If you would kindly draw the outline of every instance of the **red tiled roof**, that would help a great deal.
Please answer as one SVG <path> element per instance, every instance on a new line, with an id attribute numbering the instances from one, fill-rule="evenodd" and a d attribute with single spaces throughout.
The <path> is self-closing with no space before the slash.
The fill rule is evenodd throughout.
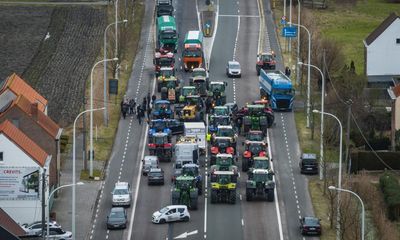
<path id="1" fill-rule="evenodd" d="M 16 144 L 28 155 L 41 166 L 43 167 L 45 163 L 48 156 L 48 154 L 33 141 L 29 138 L 21 131 L 10 122 L 10 121 L 7 120 L 0 124 L 0 133 L 4 134 L 6 136 L 12 141 Z"/>
<path id="2" fill-rule="evenodd" d="M 3 87 L 4 88 L 0 90 L 0 93 L 4 91 L 4 90 L 8 88 L 18 96 L 19 95 L 23 95 L 32 103 L 39 103 L 38 106 L 39 110 L 43 112 L 45 111 L 45 107 L 47 106 L 48 102 L 47 100 L 34 89 L 15 73 L 12 74 L 12 75 L 7 78 L 6 82 Z"/>
<path id="3" fill-rule="evenodd" d="M 396 97 L 400 96 L 400 84 L 396 85 L 396 86 L 392 88 L 394 93 Z"/>
<path id="4" fill-rule="evenodd" d="M 16 236 L 22 236 L 26 234 L 22 227 L 15 222 L 1 207 L 0 210 L 0 225 L 9 232 Z"/>
<path id="5" fill-rule="evenodd" d="M 51 118 L 40 111 L 38 111 L 35 113 L 33 112 L 32 107 L 33 104 L 23 95 L 20 95 L 14 102 L 14 104 L 27 114 L 39 125 L 46 131 L 55 139 L 59 137 L 59 134 L 60 128 Z M 36 118 L 35 118 L 34 114 L 37 114 Z M 40 106 L 39 103 L 38 106 Z"/>
<path id="6" fill-rule="evenodd" d="M 392 12 L 377 28 L 366 37 L 365 42 L 367 46 L 369 45 L 385 31 L 397 18 L 400 18 L 395 12 Z"/>

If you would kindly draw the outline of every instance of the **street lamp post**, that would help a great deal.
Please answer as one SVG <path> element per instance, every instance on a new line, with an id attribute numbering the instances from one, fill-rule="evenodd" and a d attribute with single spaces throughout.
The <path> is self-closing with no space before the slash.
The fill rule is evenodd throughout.
<path id="1" fill-rule="evenodd" d="M 108 109 L 107 111 L 108 106 L 107 89 L 107 61 L 105 61 L 107 58 L 107 30 L 113 25 L 119 23 L 126 23 L 129 21 L 125 19 L 125 20 L 112 23 L 107 26 L 104 32 L 104 44 L 103 48 L 104 54 L 103 58 L 104 62 L 104 109 L 105 107 L 104 116 L 104 122 L 105 126 L 108 126 Z"/>
<path id="2" fill-rule="evenodd" d="M 115 52 L 114 54 L 117 59 L 118 57 L 118 1 L 120 0 L 116 0 L 115 3 Z M 118 71 L 119 65 L 117 61 L 117 66 L 115 74 L 115 78 L 118 79 Z"/>
<path id="3" fill-rule="evenodd" d="M 93 111 L 90 111 L 90 147 L 89 151 L 90 161 L 90 177 L 93 177 Z M 95 67 L 99 64 L 103 62 L 111 61 L 115 61 L 119 59 L 117 58 L 115 58 L 111 59 L 107 59 L 96 62 L 92 68 L 91 72 L 90 85 L 90 109 L 93 109 L 93 74 Z"/>
<path id="4" fill-rule="evenodd" d="M 57 191 L 62 188 L 69 187 L 77 185 L 84 185 L 84 183 L 83 182 L 79 182 L 75 184 L 69 184 L 60 186 L 54 189 L 49 195 L 47 201 L 47 202 L 49 206 L 49 202 L 53 194 Z M 49 239 L 49 233 L 50 217 L 50 209 L 48 205 L 47 218 L 47 227 L 46 238 Z"/>
<path id="5" fill-rule="evenodd" d="M 301 9 L 300 0 L 296 0 L 298 1 L 298 18 L 297 25 L 298 23 L 297 30 L 297 62 L 300 62 L 300 26 L 298 25 L 302 24 L 300 22 L 300 17 Z M 300 73 L 299 69 L 300 69 L 299 65 L 296 65 L 296 81 L 298 85 L 300 82 Z"/>
<path id="6" fill-rule="evenodd" d="M 342 170 L 342 141 L 343 129 L 341 121 L 334 115 L 330 113 L 324 112 L 317 110 L 313 110 L 314 113 L 319 113 L 327 115 L 333 117 L 339 123 L 340 129 L 340 134 L 339 159 L 338 184 L 338 188 L 341 188 Z M 337 237 L 336 235 L 337 240 L 340 240 L 340 192 L 338 192 L 337 201 L 337 233 L 336 231 Z"/>
<path id="7" fill-rule="evenodd" d="M 323 155 L 324 157 L 324 146 L 323 142 L 324 130 L 324 113 L 323 115 L 324 110 L 324 106 L 325 88 L 325 80 L 324 75 L 320 68 L 317 67 L 317 66 L 300 62 L 298 62 L 298 65 L 308 65 L 318 70 L 321 75 L 322 79 L 321 100 L 321 115 L 320 138 L 320 172 L 319 176 L 321 181 L 324 177 L 324 170 L 323 166 L 324 160 Z"/>
<path id="8" fill-rule="evenodd" d="M 331 190 L 335 190 L 339 192 L 341 191 L 350 193 L 357 197 L 361 204 L 362 209 L 361 218 L 361 240 L 364 240 L 365 228 L 365 209 L 364 204 L 360 196 L 354 192 L 349 190 L 340 188 L 336 188 L 335 186 L 329 186 L 328 189 Z"/>
<path id="9" fill-rule="evenodd" d="M 73 126 L 73 154 L 72 165 L 73 163 L 72 172 L 72 199 L 72 239 L 75 240 L 75 210 L 76 192 L 75 186 L 76 184 L 76 168 L 75 164 L 76 160 L 76 145 L 75 141 L 76 135 L 76 123 L 79 117 L 84 114 L 88 112 L 91 112 L 104 109 L 104 106 L 103 108 L 93 109 L 89 109 L 82 112 L 78 114 L 79 115 L 75 118 Z"/>
<path id="10" fill-rule="evenodd" d="M 310 81 L 310 71 L 311 51 L 311 35 L 308 29 L 304 26 L 300 24 L 292 23 L 289 22 L 289 24 L 304 28 L 308 34 L 308 65 L 307 90 L 307 128 L 310 128 L 310 111 L 311 107 L 310 100 L 310 94 L 311 90 Z M 299 32 L 298 33 L 299 35 Z"/>

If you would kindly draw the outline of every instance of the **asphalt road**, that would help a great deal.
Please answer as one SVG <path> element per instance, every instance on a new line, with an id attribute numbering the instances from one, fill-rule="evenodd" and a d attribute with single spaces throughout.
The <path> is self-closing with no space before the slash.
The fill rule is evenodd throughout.
<path id="1" fill-rule="evenodd" d="M 172 175 L 172 163 L 160 163 L 165 172 L 166 184 L 162 186 L 147 186 L 147 178 L 140 175 L 142 155 L 146 155 L 147 150 L 143 152 L 146 141 L 146 125 L 138 125 L 136 119 L 126 119 L 120 121 L 115 144 L 107 172 L 107 177 L 96 210 L 96 217 L 93 223 L 92 239 L 165 239 L 169 236 L 174 237 L 186 232 L 198 231 L 186 239 L 280 239 L 279 233 L 280 219 L 282 219 L 283 239 L 302 239 L 298 229 L 298 216 L 312 215 L 312 208 L 307 187 L 307 178 L 299 174 L 298 163 L 300 153 L 297 134 L 295 128 L 293 113 L 275 113 L 276 124 L 270 131 L 272 154 L 276 174 L 279 209 L 276 208 L 277 204 L 264 201 L 245 202 L 245 188 L 246 174 L 242 172 L 238 185 L 236 205 L 224 204 L 211 204 L 206 191 L 199 199 L 199 209 L 191 212 L 191 220 L 187 223 L 180 223 L 157 225 L 151 223 L 151 214 L 162 207 L 171 203 L 171 185 L 169 180 Z M 259 27 L 260 19 L 257 0 L 219 0 L 219 12 L 218 25 L 210 60 L 210 81 L 227 81 L 227 102 L 235 101 L 240 106 L 259 98 L 258 80 L 255 69 L 255 60 L 258 49 Z M 128 87 L 127 96 L 135 96 L 140 102 L 147 93 L 153 91 L 153 66 L 152 61 L 154 50 L 154 30 L 152 26 L 154 15 L 154 1 L 147 0 L 139 50 Z M 124 231 L 119 230 L 111 231 L 106 230 L 106 217 L 111 207 L 111 191 L 118 180 L 131 182 L 134 203 L 128 210 L 130 226 Z M 200 1 L 174 0 L 177 27 L 180 34 L 179 42 L 181 47 L 186 31 L 197 30 L 199 26 L 195 4 L 201 5 Z M 280 59 L 280 53 L 273 28 L 268 1 L 264 0 L 264 13 L 266 17 L 266 33 L 269 40 L 265 42 L 263 49 L 274 49 Z M 228 79 L 225 74 L 226 61 L 235 59 L 241 63 L 242 71 L 242 79 Z M 187 85 L 189 74 L 180 69 L 177 74 Z M 178 49 L 176 66 L 179 70 L 181 65 L 180 61 L 181 49 Z M 206 173 L 209 168 L 203 168 L 201 172 Z M 240 153 L 243 148 L 238 144 Z M 283 69 L 282 63 L 278 68 Z M 242 164 L 239 159 L 238 166 Z M 244 139 L 240 138 L 239 143 Z"/>

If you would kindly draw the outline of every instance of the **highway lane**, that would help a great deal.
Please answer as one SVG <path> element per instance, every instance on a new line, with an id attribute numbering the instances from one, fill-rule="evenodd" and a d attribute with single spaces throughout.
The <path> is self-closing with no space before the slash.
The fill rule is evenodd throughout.
<path id="1" fill-rule="evenodd" d="M 106 230 L 106 218 L 111 208 L 111 202 L 112 198 L 111 193 L 114 187 L 115 182 L 120 181 L 125 181 L 131 184 L 133 195 L 137 189 L 135 189 L 135 178 L 137 175 L 139 162 L 137 158 L 137 154 L 140 150 L 141 146 L 141 138 L 143 130 L 143 125 L 139 125 L 136 119 L 129 117 L 120 120 L 112 152 L 106 171 L 106 177 L 103 183 L 99 197 L 98 203 L 94 211 L 93 225 L 91 230 L 90 239 L 124 239 L 123 235 L 124 231 L 117 230 L 113 231 Z M 136 59 L 134 63 L 132 74 L 129 80 L 126 95 L 129 97 L 134 97 L 138 101 L 145 97 L 149 89 L 150 83 L 149 76 L 153 69 L 151 65 L 142 70 L 143 62 L 146 55 L 150 60 L 150 64 L 152 57 L 152 47 L 149 40 L 150 28 L 152 22 L 154 5 L 153 1 L 147 1 L 145 12 L 145 18 L 143 25 L 140 42 Z M 130 212 L 133 208 L 129 208 L 128 213 L 130 218 Z"/>
<path id="2" fill-rule="evenodd" d="M 237 46 L 236 59 L 241 63 L 242 73 L 242 78 L 235 79 L 235 83 L 237 96 L 237 102 L 239 106 L 243 106 L 248 103 L 259 98 L 259 90 L 258 77 L 255 69 L 255 65 L 258 48 L 260 18 L 259 13 L 258 0 L 251 0 L 249 1 L 240 1 L 240 28 Z M 245 197 L 245 182 L 248 174 L 242 173 L 242 187 L 239 191 L 243 197 L 243 201 L 241 201 L 241 206 L 243 214 L 244 225 L 243 229 L 244 239 L 279 239 L 279 222 L 277 217 L 276 206 L 275 202 L 259 201 L 246 202 Z M 240 148 L 241 154 L 245 149 Z M 241 166 L 241 160 L 239 160 L 239 166 Z M 279 202 L 280 198 L 274 200 Z"/>
<path id="3" fill-rule="evenodd" d="M 178 223 L 159 225 L 151 224 L 151 216 L 153 212 L 167 205 L 171 205 L 171 191 L 172 185 L 170 180 L 173 174 L 173 163 L 163 162 L 160 165 L 165 174 L 165 186 L 147 186 L 147 177 L 141 177 L 139 191 L 131 239 L 164 239 L 168 237 L 175 237 L 187 231 L 191 232 L 197 230 L 200 234 L 192 236 L 197 239 L 203 231 L 204 207 L 204 195 L 199 197 L 198 208 L 200 209 L 195 211 L 190 211 L 191 215 L 191 220 L 187 223 Z M 191 2 L 180 0 L 175 0 L 174 3 L 175 10 L 174 15 L 176 17 L 177 27 L 179 34 L 179 47 L 176 56 L 176 60 L 177 76 L 185 82 L 185 86 L 189 84 L 188 79 L 191 73 L 187 73 L 180 69 L 182 65 L 180 61 L 183 43 L 186 32 L 190 30 L 198 30 L 198 21 L 197 17 L 196 6 Z M 144 155 L 148 155 L 147 148 Z M 150 66 L 153 64 L 149 63 L 145 66 Z M 150 73 L 149 78 L 153 79 Z M 158 98 L 161 95 L 157 94 Z"/>
<path id="4" fill-rule="evenodd" d="M 293 112 L 275 112 L 275 120 L 276 124 L 270 132 L 272 149 L 277 175 L 278 189 L 278 193 L 281 199 L 280 206 L 284 231 L 284 239 L 304 239 L 299 232 L 299 219 L 300 217 L 314 214 L 308 189 L 308 184 L 307 177 L 300 174 L 298 165 L 300 158 L 300 149 Z M 278 65 L 277 69 L 284 71 L 282 59 L 281 49 L 278 43 L 272 14 L 269 0 L 263 0 L 266 30 L 265 37 L 264 51 L 271 50 L 276 52 Z M 318 239 L 318 237 L 313 238 Z"/>

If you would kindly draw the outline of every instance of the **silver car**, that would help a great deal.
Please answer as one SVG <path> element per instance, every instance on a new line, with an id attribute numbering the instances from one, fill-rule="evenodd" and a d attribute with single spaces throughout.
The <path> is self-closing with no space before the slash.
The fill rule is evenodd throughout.
<path id="1" fill-rule="evenodd" d="M 236 61 L 229 61 L 226 68 L 226 73 L 228 77 L 236 77 L 240 78 L 241 76 L 241 70 L 240 63 Z"/>

